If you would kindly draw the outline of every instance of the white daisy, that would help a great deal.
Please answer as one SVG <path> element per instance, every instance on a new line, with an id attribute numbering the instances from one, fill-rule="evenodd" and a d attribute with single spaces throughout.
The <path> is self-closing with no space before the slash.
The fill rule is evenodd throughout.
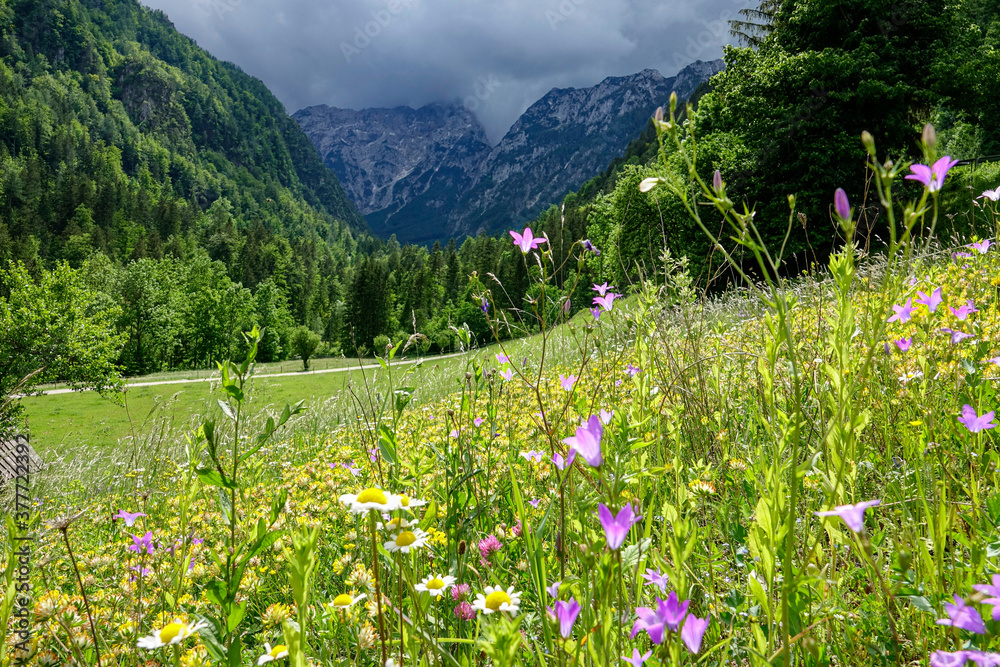
<path id="1" fill-rule="evenodd" d="M 164 646 L 178 644 L 185 639 L 193 635 L 203 628 L 208 626 L 205 622 L 199 622 L 193 625 L 185 623 L 179 619 L 175 620 L 159 630 L 154 631 L 152 635 L 145 637 L 139 639 L 137 645 L 139 648 L 154 649 Z"/>
<path id="2" fill-rule="evenodd" d="M 400 497 L 373 487 L 365 489 L 358 494 L 343 494 L 339 498 L 342 503 L 349 505 L 351 513 L 360 514 L 373 510 L 387 512 L 400 508 Z"/>
<path id="3" fill-rule="evenodd" d="M 329 605 L 335 609 L 346 609 L 352 606 L 356 603 L 366 598 L 367 594 L 362 594 L 353 598 L 351 595 L 342 593 L 336 596 Z"/>
<path id="4" fill-rule="evenodd" d="M 414 586 L 415 590 L 422 592 L 426 592 L 433 597 L 438 597 L 444 594 L 447 589 L 455 583 L 455 577 L 451 576 L 430 575 Z"/>
<path id="5" fill-rule="evenodd" d="M 505 590 L 501 587 L 495 587 L 487 586 L 485 589 L 485 594 L 478 594 L 476 600 L 472 603 L 473 608 L 486 614 L 490 614 L 499 611 L 504 611 L 516 614 L 519 610 L 519 606 L 521 593 L 514 591 L 514 587 L 512 586 Z"/>
<path id="6" fill-rule="evenodd" d="M 411 509 L 423 506 L 427 504 L 426 500 L 417 499 L 411 498 L 404 494 L 400 494 L 398 497 L 400 501 L 400 506 L 404 509 Z"/>
<path id="7" fill-rule="evenodd" d="M 381 530 L 386 530 L 392 532 L 397 532 L 401 530 L 406 529 L 412 524 L 404 518 L 398 517 L 389 520 L 386 515 L 386 523 L 378 523 L 377 528 Z"/>
<path id="8" fill-rule="evenodd" d="M 269 643 L 265 643 L 265 653 L 258 658 L 257 665 L 260 666 L 266 663 L 280 659 L 288 656 L 288 651 L 286 646 L 279 644 L 272 648 Z"/>
<path id="9" fill-rule="evenodd" d="M 414 531 L 404 530 L 396 534 L 393 539 L 384 543 L 385 549 L 390 552 L 400 552 L 407 553 L 411 550 L 426 546 L 426 541 L 429 535 L 422 530 L 418 529 Z"/>

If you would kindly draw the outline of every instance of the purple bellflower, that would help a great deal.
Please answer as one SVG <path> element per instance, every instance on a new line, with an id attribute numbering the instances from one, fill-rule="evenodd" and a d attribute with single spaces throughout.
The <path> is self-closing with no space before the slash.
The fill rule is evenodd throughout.
<path id="1" fill-rule="evenodd" d="M 958 420 L 961 423 L 972 433 L 978 433 L 982 431 L 992 429 L 998 427 L 994 421 L 995 411 L 989 411 L 979 416 L 971 405 L 965 404 L 962 409 L 962 413 Z"/>
<path id="2" fill-rule="evenodd" d="M 598 512 L 601 524 L 604 529 L 608 548 L 613 551 L 619 550 L 633 525 L 642 519 L 641 515 L 637 516 L 632 507 L 631 503 L 626 504 L 616 515 L 612 515 L 610 509 L 600 502 Z"/>
<path id="3" fill-rule="evenodd" d="M 824 517 L 836 516 L 840 517 L 849 528 L 856 533 L 862 532 L 864 525 L 864 513 L 868 508 L 876 506 L 880 504 L 882 500 L 874 500 L 866 501 L 852 505 L 840 505 L 829 511 L 814 512 L 815 516 Z"/>
<path id="4" fill-rule="evenodd" d="M 953 595 L 954 604 L 948 603 L 944 604 L 945 611 L 948 617 L 947 619 L 938 619 L 935 624 L 955 627 L 961 629 L 980 635 L 986 634 L 986 629 L 983 621 L 979 613 L 974 607 L 967 605 L 963 599 L 957 595 Z"/>
<path id="5" fill-rule="evenodd" d="M 603 428 L 598 415 L 591 415 L 586 424 L 578 427 L 574 436 L 565 438 L 561 441 L 570 447 L 581 455 L 591 467 L 600 467 L 603 462 L 601 450 L 601 441 L 603 434 Z"/>
<path id="6" fill-rule="evenodd" d="M 947 174 L 958 162 L 957 160 L 952 160 L 950 156 L 944 156 L 938 160 L 931 166 L 920 164 L 913 164 L 910 168 L 913 173 L 904 178 L 918 181 L 932 192 L 940 191 Z"/>
<path id="7" fill-rule="evenodd" d="M 572 629 L 574 625 L 581 608 L 579 604 L 575 599 L 571 598 L 569 602 L 559 601 L 555 602 L 553 612 L 559 624 L 560 634 L 564 639 L 568 639 L 572 633 Z"/>
<path id="8" fill-rule="evenodd" d="M 942 287 L 937 287 L 929 296 L 922 291 L 918 291 L 917 293 L 919 297 L 916 301 L 916 303 L 927 307 L 930 313 L 934 313 L 938 307 L 942 302 Z"/>
<path id="9" fill-rule="evenodd" d="M 894 314 L 886 321 L 890 322 L 897 321 L 901 323 L 907 323 L 911 318 L 913 309 L 912 304 L 912 298 L 908 298 L 906 302 L 903 306 L 893 305 L 892 307 Z"/>
<path id="10" fill-rule="evenodd" d="M 133 513 L 126 512 L 124 509 L 120 509 L 118 513 L 114 518 L 119 518 L 124 520 L 127 527 L 131 527 L 139 517 L 147 516 L 147 514 L 139 512 Z"/>

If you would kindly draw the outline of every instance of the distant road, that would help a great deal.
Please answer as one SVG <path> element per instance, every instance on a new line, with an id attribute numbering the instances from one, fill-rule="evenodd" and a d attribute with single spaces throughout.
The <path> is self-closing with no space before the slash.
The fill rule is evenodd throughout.
<path id="1" fill-rule="evenodd" d="M 379 364 L 366 365 L 308 371 L 302 371 L 281 373 L 255 374 L 253 378 L 265 378 L 346 372 L 362 370 L 372 370 L 382 368 Z M 127 383 L 126 388 L 206 382 L 218 380 L 219 375 L 205 378 L 182 379 Z M 404 361 L 393 362 L 393 366 L 404 365 L 422 362 L 431 362 L 461 356 L 467 353 L 460 352 L 443 355 Z M 42 391 L 39 395 L 51 395 L 71 393 L 80 391 L 69 388 L 62 388 Z M 89 391 L 88 388 L 81 391 Z"/>

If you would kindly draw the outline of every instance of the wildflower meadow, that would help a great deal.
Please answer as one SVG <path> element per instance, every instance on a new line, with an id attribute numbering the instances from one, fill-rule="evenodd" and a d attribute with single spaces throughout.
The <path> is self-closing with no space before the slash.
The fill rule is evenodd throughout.
<path id="1" fill-rule="evenodd" d="M 421 403 L 413 366 L 399 366 L 398 356 L 419 340 L 391 341 L 379 355 L 379 371 L 351 388 L 353 419 L 338 428 L 307 430 L 305 405 L 261 406 L 253 400 L 253 374 L 261 330 L 247 332 L 247 356 L 219 363 L 217 411 L 158 458 L 156 477 L 141 484 L 129 473 L 100 488 L 78 483 L 37 498 L 27 537 L 33 538 L 31 640 L 23 643 L 13 631 L 19 528 L 8 519 L 0 629 L 0 665 L 151 665 L 438 666 L 924 665 L 1000 665 L 1000 502 L 995 414 L 1000 363 L 1000 262 L 996 247 L 998 189 L 975 195 L 979 235 L 946 246 L 939 239 L 939 193 L 955 161 L 937 153 L 933 127 L 923 131 L 923 164 L 893 163 L 864 135 L 870 162 L 872 202 L 850 202 L 842 190 L 830 194 L 830 214 L 842 241 L 837 251 L 794 277 L 760 238 L 750 204 L 728 199 L 725 173 L 704 174 L 698 161 L 697 114 L 690 106 L 681 124 L 672 105 L 655 116 L 662 157 L 682 166 L 641 182 L 641 190 L 666 189 L 678 197 L 733 279 L 724 294 L 699 293 L 682 260 L 664 253 L 660 267 L 637 286 L 585 284 L 579 277 L 602 249 L 581 238 L 566 264 L 556 265 L 545 238 L 526 230 L 509 232 L 533 282 L 523 310 L 497 311 L 495 294 L 504 287 L 483 277 L 475 298 L 495 335 L 490 347 L 475 347 L 467 330 L 455 328 L 467 352 L 447 399 Z M 888 232 L 884 249 L 867 251 L 855 238 L 862 206 L 876 209 Z M 499 334 L 502 328 L 527 320 L 541 332 L 519 348 Z M 893 192 L 908 180 L 923 188 L 918 199 L 900 203 Z M 553 289 L 556 275 L 577 277 L 566 290 Z"/>

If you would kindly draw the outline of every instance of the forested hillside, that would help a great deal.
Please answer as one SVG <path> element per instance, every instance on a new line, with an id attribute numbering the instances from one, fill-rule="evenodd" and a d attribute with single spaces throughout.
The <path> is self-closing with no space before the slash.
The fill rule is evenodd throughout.
<path id="1" fill-rule="evenodd" d="M 758 206 L 756 219 L 773 251 L 780 249 L 787 231 L 786 268 L 794 272 L 821 258 L 839 242 L 828 208 L 834 189 L 844 186 L 853 201 L 863 203 L 860 238 L 867 248 L 877 250 L 887 238 L 877 201 L 868 191 L 864 149 L 859 138 L 864 129 L 897 161 L 919 158 L 919 129 L 929 121 L 937 128 L 939 153 L 965 160 L 1000 152 L 1000 6 L 986 1 L 899 3 L 888 0 L 833 2 L 822 0 L 767 0 L 735 27 L 743 45 L 726 49 L 726 69 L 693 96 L 701 111 L 698 165 L 704 179 L 720 168 L 732 200 Z M 661 191 L 640 193 L 637 185 L 645 178 L 666 175 L 657 163 L 658 148 L 652 123 L 621 160 L 535 221 L 534 228 L 550 229 L 564 218 L 585 218 L 590 239 L 608 251 L 602 256 L 601 277 L 620 285 L 650 272 L 665 247 L 676 257 L 689 256 L 693 272 L 706 285 L 714 275 L 708 242 L 691 225 L 678 199 Z M 975 213 L 971 195 L 995 186 L 996 165 L 956 169 L 941 196 L 951 212 L 938 233 L 969 232 Z M 919 186 L 912 181 L 896 182 L 896 193 L 912 194 Z M 667 145 L 668 161 L 677 176 L 685 169 Z M 795 214 L 790 216 L 788 194 L 796 195 Z"/>
<path id="2" fill-rule="evenodd" d="M 412 331 L 414 322 L 431 333 L 454 322 L 447 303 L 465 296 L 466 269 L 460 269 L 457 251 L 400 250 L 391 244 L 382 251 L 304 134 L 264 85 L 232 64 L 218 61 L 176 31 L 163 13 L 146 9 L 133 0 L 82 2 L 78 0 L 0 0 L 0 266 L 20 261 L 36 276 L 63 261 L 79 271 L 91 290 L 122 309 L 116 326 L 128 336 L 119 363 L 127 373 L 206 365 L 241 346 L 240 332 L 255 322 L 268 328 L 261 360 L 290 357 L 292 335 L 299 324 L 322 336 L 327 350 L 370 348 L 376 335 Z M 428 312 L 440 317 L 441 326 L 425 326 Z M 435 338 L 443 347 L 452 344 L 447 334 Z M 376 250 L 377 259 L 361 260 Z"/>

